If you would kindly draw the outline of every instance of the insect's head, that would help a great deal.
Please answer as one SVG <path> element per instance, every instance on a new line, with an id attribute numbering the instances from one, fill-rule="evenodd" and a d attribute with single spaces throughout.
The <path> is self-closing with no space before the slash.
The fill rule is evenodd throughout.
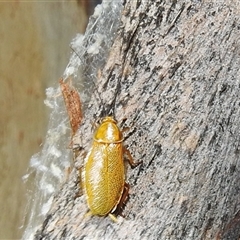
<path id="1" fill-rule="evenodd" d="M 111 116 L 107 116 L 102 119 L 102 123 L 107 122 L 111 122 L 115 124 L 117 123 L 115 119 Z"/>
<path id="2" fill-rule="evenodd" d="M 109 116 L 107 116 L 102 119 L 101 123 L 97 129 L 94 135 L 94 139 L 96 142 L 103 143 L 121 143 L 123 140 L 122 132 L 119 129 L 116 122 L 113 117 Z"/>

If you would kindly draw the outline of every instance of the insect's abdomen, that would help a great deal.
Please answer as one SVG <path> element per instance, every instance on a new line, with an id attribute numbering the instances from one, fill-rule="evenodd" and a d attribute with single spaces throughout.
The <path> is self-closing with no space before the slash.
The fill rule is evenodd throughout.
<path id="1" fill-rule="evenodd" d="M 84 181 L 87 198 L 88 205 L 92 214 L 97 215 L 105 215 L 109 213 L 118 203 L 121 197 L 123 191 L 124 185 L 124 169 L 122 147 L 122 143 L 112 143 L 108 144 L 95 142 L 93 145 L 92 150 L 90 154 L 87 159 L 85 167 L 85 177 Z"/>

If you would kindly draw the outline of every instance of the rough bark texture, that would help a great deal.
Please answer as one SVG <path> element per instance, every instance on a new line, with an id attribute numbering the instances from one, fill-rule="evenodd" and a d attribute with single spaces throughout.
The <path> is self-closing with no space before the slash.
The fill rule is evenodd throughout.
<path id="1" fill-rule="evenodd" d="M 239 134 L 240 124 L 240 56 L 239 23 L 240 9 L 237 1 L 152 1 L 129 1 L 125 3 L 122 15 L 122 23 L 106 64 L 97 84 L 98 91 L 101 95 L 101 102 L 95 93 L 84 116 L 84 120 L 75 141 L 79 141 L 86 151 L 90 148 L 92 133 L 92 122 L 106 110 L 113 108 L 120 127 L 129 129 L 124 134 L 126 139 L 124 143 L 136 160 L 142 160 L 144 164 L 133 170 L 127 169 L 127 180 L 131 186 L 129 199 L 124 210 L 125 219 L 119 217 L 118 223 L 114 223 L 110 218 L 84 216 L 88 209 L 83 196 L 75 198 L 79 188 L 78 183 L 79 174 L 75 167 L 57 196 L 48 217 L 35 235 L 36 239 L 128 239 L 232 239 L 240 239 L 240 196 L 239 192 L 240 180 L 240 138 Z M 78 164 L 84 160 L 81 153 L 77 159 Z M 117 93 L 116 104 L 113 100 Z"/>

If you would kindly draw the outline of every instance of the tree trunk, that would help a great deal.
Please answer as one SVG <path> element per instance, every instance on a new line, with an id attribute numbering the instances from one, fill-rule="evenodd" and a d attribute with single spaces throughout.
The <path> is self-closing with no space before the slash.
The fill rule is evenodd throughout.
<path id="1" fill-rule="evenodd" d="M 240 27 L 239 23 L 240 7 L 237 1 L 169 1 L 151 0 L 147 1 L 126 1 L 123 8 L 120 26 L 105 67 L 101 70 L 94 94 L 85 113 L 78 135 L 74 137 L 75 144 L 80 143 L 86 153 L 91 145 L 93 133 L 92 122 L 110 111 L 114 112 L 115 116 L 121 129 L 127 129 L 124 133 L 124 144 L 136 161 L 140 159 L 144 163 L 133 170 L 128 167 L 126 179 L 131 186 L 128 200 L 123 212 L 125 218 L 119 217 L 116 224 L 109 217 L 85 216 L 88 209 L 84 195 L 76 197 L 79 190 L 79 172 L 75 167 L 60 192 L 56 195 L 52 208 L 44 222 L 35 235 L 35 239 L 99 239 L 194 239 L 240 239 L 240 165 L 239 161 L 240 151 L 240 70 Z M 84 157 L 82 153 L 76 158 L 77 165 L 81 165 Z"/>

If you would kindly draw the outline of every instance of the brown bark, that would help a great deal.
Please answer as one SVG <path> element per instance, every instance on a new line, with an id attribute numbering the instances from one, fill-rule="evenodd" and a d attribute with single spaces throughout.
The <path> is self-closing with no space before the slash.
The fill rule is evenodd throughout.
<path id="1" fill-rule="evenodd" d="M 135 160 L 142 160 L 143 164 L 133 170 L 127 169 L 127 180 L 131 186 L 129 199 L 124 210 L 125 219 L 119 217 L 118 223 L 113 223 L 110 218 L 85 216 L 87 208 L 84 196 L 74 198 L 79 190 L 78 179 L 78 171 L 74 168 L 69 178 L 55 198 L 51 211 L 41 227 L 35 235 L 36 239 L 106 239 L 239 239 L 240 233 L 239 223 L 240 199 L 239 189 L 240 183 L 240 138 L 239 134 L 240 122 L 240 79 L 239 75 L 240 57 L 239 24 L 240 8 L 237 1 L 152 1 L 127 1 L 124 6 L 119 30 L 108 59 L 97 84 L 97 91 L 84 114 L 84 121 L 80 127 L 79 136 L 75 138 L 88 151 L 93 133 L 91 122 L 104 115 L 109 109 L 113 111 L 121 129 L 128 127 L 128 131 L 124 132 L 125 138 L 124 144 L 130 151 Z M 78 163 L 84 161 L 81 153 L 77 159 Z"/>

